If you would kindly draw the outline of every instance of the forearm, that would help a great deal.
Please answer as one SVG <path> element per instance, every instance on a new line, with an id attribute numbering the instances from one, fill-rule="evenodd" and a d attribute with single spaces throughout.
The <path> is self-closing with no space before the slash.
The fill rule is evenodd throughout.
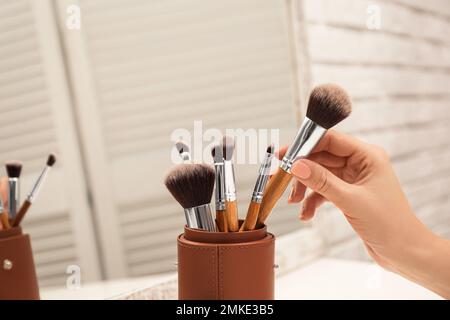
<path id="1" fill-rule="evenodd" d="M 450 299 L 450 241 L 428 232 L 423 239 L 422 245 L 407 249 L 406 250 L 409 257 L 401 265 L 397 265 L 396 271 L 407 278 L 433 291 L 446 299 Z"/>

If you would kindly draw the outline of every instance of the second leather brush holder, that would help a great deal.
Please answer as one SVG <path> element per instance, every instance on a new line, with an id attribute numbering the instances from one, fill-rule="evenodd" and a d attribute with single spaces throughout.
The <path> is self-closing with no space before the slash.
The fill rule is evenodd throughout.
<path id="1" fill-rule="evenodd" d="M 275 237 L 266 230 L 266 226 L 257 230 L 235 233 L 209 232 L 185 227 L 185 233 L 178 237 L 178 284 L 179 300 L 269 300 L 274 299 L 274 261 Z"/>
<path id="2" fill-rule="evenodd" d="M 37 300 L 40 298 L 38 285 L 35 268 L 29 235 L 23 234 L 20 227 L 0 231 L 0 300 Z"/>

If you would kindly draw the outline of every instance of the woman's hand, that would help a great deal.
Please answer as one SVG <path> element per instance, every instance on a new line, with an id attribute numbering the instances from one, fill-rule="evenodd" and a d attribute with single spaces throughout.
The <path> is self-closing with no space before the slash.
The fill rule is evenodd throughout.
<path id="1" fill-rule="evenodd" d="M 289 203 L 298 203 L 303 200 L 303 205 L 300 215 L 301 220 L 308 220 L 313 217 L 317 208 L 326 201 L 330 201 L 341 210 L 353 228 L 364 242 L 370 254 L 378 264 L 387 269 L 401 274 L 450 297 L 450 243 L 436 236 L 419 221 L 413 212 L 404 194 L 392 167 L 387 153 L 379 147 L 368 144 L 333 130 L 330 130 L 319 143 L 309 157 L 295 162 L 292 168 L 292 174 L 298 179 L 294 183 L 289 199 Z M 446 244 L 445 248 L 448 259 L 446 283 L 445 289 L 430 285 L 429 281 L 424 279 L 423 266 L 432 247 L 442 247 L 442 240 Z M 279 150 L 279 157 L 283 156 L 287 148 Z M 306 188 L 312 189 L 312 193 L 305 197 Z"/>

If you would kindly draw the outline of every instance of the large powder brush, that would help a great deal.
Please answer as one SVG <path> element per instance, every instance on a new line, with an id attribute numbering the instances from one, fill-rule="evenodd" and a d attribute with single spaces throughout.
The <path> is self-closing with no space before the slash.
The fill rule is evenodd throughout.
<path id="1" fill-rule="evenodd" d="M 345 90 L 334 84 L 324 84 L 314 88 L 310 95 L 306 117 L 301 126 L 293 142 L 290 146 L 282 160 L 279 169 L 269 181 L 259 211 L 257 225 L 262 227 L 275 205 L 286 189 L 292 178 L 291 171 L 291 167 L 296 160 L 307 157 L 322 138 L 326 131 L 339 123 L 350 115 L 352 109 L 351 100 Z"/>
<path id="2" fill-rule="evenodd" d="M 171 170 L 166 177 L 165 182 L 166 187 L 172 195 L 180 204 L 184 209 L 187 224 L 189 228 L 200 229 L 210 231 L 216 231 L 214 220 L 212 216 L 211 208 L 210 204 L 215 182 L 215 171 L 210 165 L 202 164 L 180 164 Z"/>

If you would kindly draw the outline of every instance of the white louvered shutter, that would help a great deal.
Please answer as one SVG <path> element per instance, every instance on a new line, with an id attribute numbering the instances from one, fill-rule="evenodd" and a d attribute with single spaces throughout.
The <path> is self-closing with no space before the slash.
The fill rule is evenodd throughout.
<path id="1" fill-rule="evenodd" d="M 171 133 L 176 128 L 193 129 L 194 120 L 202 120 L 205 128 L 279 128 L 285 144 L 295 131 L 292 67 L 288 40 L 286 10 L 283 0 L 83 0 L 76 2 L 81 8 L 81 31 L 68 30 L 65 26 L 66 7 L 75 1 L 57 1 L 61 28 L 68 58 L 70 74 L 77 102 L 76 107 L 94 200 L 106 270 L 109 277 L 137 276 L 174 270 L 176 236 L 182 231 L 184 217 L 180 206 L 171 198 L 163 185 L 164 174 L 172 165 L 170 161 Z M 236 167 L 240 216 L 244 217 L 259 165 Z M 299 227 L 295 222 L 295 213 L 282 203 L 270 221 L 269 229 L 279 234 Z"/>
<path id="2" fill-rule="evenodd" d="M 59 155 L 59 162 L 49 177 L 38 198 L 24 220 L 24 231 L 31 235 L 40 286 L 63 286 L 66 282 L 66 269 L 68 265 L 74 264 L 81 267 L 83 281 L 99 279 L 98 262 L 86 198 L 85 186 L 75 131 L 73 118 L 71 114 L 63 66 L 57 41 L 57 31 L 48 1 L 18 0 L 11 1 L 0 0 L 0 161 L 11 159 L 19 159 L 24 161 L 22 185 L 22 199 L 24 199 L 34 181 L 44 166 L 49 152 L 56 151 Z"/>

